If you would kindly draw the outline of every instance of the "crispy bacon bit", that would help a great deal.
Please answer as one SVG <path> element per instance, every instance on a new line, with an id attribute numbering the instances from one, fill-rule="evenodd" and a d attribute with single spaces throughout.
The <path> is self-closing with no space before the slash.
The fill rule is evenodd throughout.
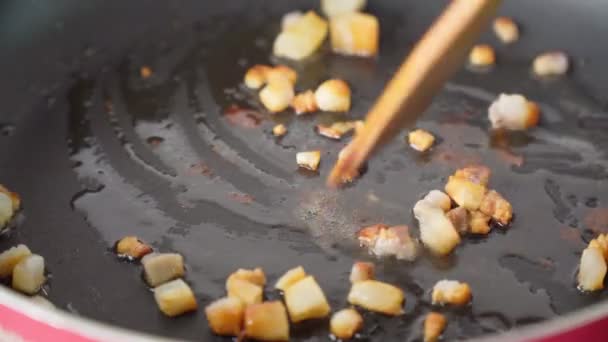
<path id="1" fill-rule="evenodd" d="M 321 125 L 316 125 L 317 131 L 320 135 L 330 138 L 338 140 L 342 138 L 346 134 L 353 130 L 358 126 L 360 121 L 339 121 L 341 122 L 336 122 L 329 126 Z"/>
<path id="2" fill-rule="evenodd" d="M 292 99 L 291 106 L 294 110 L 297 115 L 308 113 L 317 112 L 318 108 L 314 94 L 313 90 L 308 90 L 298 94 Z"/>
<path id="3" fill-rule="evenodd" d="M 361 245 L 367 247 L 370 253 L 379 257 L 388 256 L 394 256 L 399 259 L 412 261 L 416 257 L 417 253 L 416 242 L 409 236 L 409 228 L 406 226 L 398 226 L 388 227 L 384 225 L 376 225 L 361 229 L 358 234 L 358 238 Z"/>
<path id="4" fill-rule="evenodd" d="M 488 116 L 494 129 L 498 129 L 502 128 L 510 130 L 525 130 L 537 125 L 540 117 L 540 109 L 536 103 L 528 100 L 523 96 L 519 94 L 505 94 L 503 93 L 491 104 L 488 110 Z"/>
<path id="5" fill-rule="evenodd" d="M 146 66 L 142 66 L 140 69 L 140 75 L 142 79 L 146 79 L 150 77 L 152 74 L 152 70 L 150 67 Z"/>
<path id="6" fill-rule="evenodd" d="M 279 137 L 283 136 L 287 133 L 287 129 L 285 125 L 283 124 L 278 124 L 274 126 L 272 131 L 274 136 Z"/>
<path id="7" fill-rule="evenodd" d="M 351 93 L 350 88 L 345 81 L 338 79 L 331 79 L 326 81 L 319 86 L 315 92 L 315 97 L 316 103 L 321 110 L 332 112 L 345 112 L 349 110 L 351 105 Z"/>
<path id="8" fill-rule="evenodd" d="M 117 255 L 125 257 L 135 259 L 139 259 L 153 251 L 152 247 L 146 244 L 134 236 L 126 236 L 117 242 L 115 248 Z"/>
<path id="9" fill-rule="evenodd" d="M 451 280 L 439 280 L 433 288 L 432 297 L 432 303 L 442 305 L 449 304 L 459 306 L 465 305 L 470 302 L 472 297 L 470 288 L 468 284 L 462 282 Z"/>
<path id="10" fill-rule="evenodd" d="M 465 208 L 461 207 L 457 207 L 452 209 L 446 213 L 446 215 L 453 225 L 456 230 L 462 235 L 463 235 L 469 232 L 469 213 Z"/>
<path id="11" fill-rule="evenodd" d="M 1 184 L 0 185 L 0 193 L 2 193 L 6 195 L 11 199 L 13 212 L 14 211 L 15 212 L 19 210 L 21 206 L 21 199 L 19 195 L 15 192 L 11 191 Z"/>
<path id="12" fill-rule="evenodd" d="M 414 149 L 419 152 L 423 152 L 431 148 L 434 142 L 435 138 L 432 134 L 427 131 L 421 129 L 417 129 L 409 133 L 408 137 L 409 145 Z"/>
<path id="13" fill-rule="evenodd" d="M 487 193 L 486 193 L 481 202 L 478 210 L 485 214 L 491 216 L 495 220 L 502 225 L 507 225 L 511 221 L 512 215 L 512 208 L 511 204 L 498 193 L 495 190 L 491 190 Z"/>
<path id="14" fill-rule="evenodd" d="M 380 27 L 378 19 L 373 15 L 365 13 L 354 12 L 337 16 L 330 18 L 330 35 L 332 48 L 334 52 L 345 55 L 360 56 L 365 57 L 378 55 Z"/>
<path id="15" fill-rule="evenodd" d="M 318 167 L 319 167 L 321 155 L 321 151 L 310 151 L 306 152 L 300 152 L 296 154 L 296 160 L 299 167 L 307 169 L 313 171 L 317 171 Z"/>
<path id="16" fill-rule="evenodd" d="M 485 186 L 488 184 L 491 173 L 490 169 L 488 167 L 481 165 L 471 165 L 457 170 L 453 176 L 465 179 L 474 183 L 479 184 Z"/>
<path id="17" fill-rule="evenodd" d="M 443 314 L 435 312 L 430 312 L 426 317 L 424 323 L 424 342 L 436 342 L 439 338 L 445 328 L 447 324 L 447 319 Z"/>
<path id="18" fill-rule="evenodd" d="M 491 46 L 482 44 L 474 46 L 470 53 L 469 58 L 469 62 L 472 66 L 477 67 L 486 67 L 491 66 L 495 64 L 495 54 L 494 50 Z"/>
<path id="19" fill-rule="evenodd" d="M 518 40 L 519 36 L 519 29 L 517 25 L 511 18 L 507 17 L 499 17 L 494 20 L 493 28 L 496 35 L 502 42 L 507 44 L 512 43 Z"/>
<path id="20" fill-rule="evenodd" d="M 450 176 L 445 187 L 445 192 L 460 206 L 470 210 L 477 210 L 480 206 L 486 192 L 486 187 L 482 185 L 472 182 L 464 178 L 454 176 Z"/>
<path id="21" fill-rule="evenodd" d="M 589 242 L 589 246 L 597 248 L 602 251 L 603 255 L 606 260 L 608 260 L 608 234 L 600 234 L 594 239 Z"/>
<path id="22" fill-rule="evenodd" d="M 487 234 L 490 232 L 491 228 L 489 224 L 491 217 L 479 211 L 470 211 L 469 214 L 469 220 L 470 232 L 473 234 Z"/>
<path id="23" fill-rule="evenodd" d="M 355 282 L 367 280 L 371 280 L 375 279 L 374 272 L 375 274 L 375 267 L 373 263 L 369 262 L 355 262 L 352 267 L 349 279 L 351 283 L 355 283 Z"/>
<path id="24" fill-rule="evenodd" d="M 293 69 L 285 65 L 278 65 L 268 70 L 266 75 L 268 83 L 272 83 L 275 79 L 280 78 L 285 78 L 293 85 L 295 85 L 297 78 L 297 72 Z"/>
<path id="25" fill-rule="evenodd" d="M 295 96 L 293 86 L 286 77 L 274 77 L 260 92 L 259 96 L 262 103 L 270 112 L 275 113 L 280 112 L 288 108 L 292 100 Z"/>

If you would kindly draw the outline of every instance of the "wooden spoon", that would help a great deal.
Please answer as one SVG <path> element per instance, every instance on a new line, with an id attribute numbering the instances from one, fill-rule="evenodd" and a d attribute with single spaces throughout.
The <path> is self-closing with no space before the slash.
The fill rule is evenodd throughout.
<path id="1" fill-rule="evenodd" d="M 378 146 L 394 137 L 406 125 L 413 123 L 427 107 L 435 95 L 451 75 L 460 68 L 471 47 L 494 15 L 501 1 L 497 0 L 453 0 L 442 14 L 422 38 L 388 84 L 379 98 L 367 115 L 364 127 L 357 133 L 352 141 L 343 151 L 327 180 L 328 186 L 335 187 L 356 177 L 361 166 Z"/>

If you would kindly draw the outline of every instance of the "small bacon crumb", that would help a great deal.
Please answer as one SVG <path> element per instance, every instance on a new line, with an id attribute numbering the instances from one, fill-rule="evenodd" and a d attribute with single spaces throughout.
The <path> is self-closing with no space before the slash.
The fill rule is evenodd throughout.
<path id="1" fill-rule="evenodd" d="M 308 90 L 298 94 L 292 99 L 291 106 L 294 110 L 297 115 L 315 112 L 319 109 L 318 108 L 314 94 L 313 90 Z"/>

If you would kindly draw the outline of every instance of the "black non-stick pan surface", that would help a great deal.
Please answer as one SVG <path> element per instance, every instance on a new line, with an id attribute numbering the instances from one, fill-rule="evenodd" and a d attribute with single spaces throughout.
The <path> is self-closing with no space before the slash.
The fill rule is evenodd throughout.
<path id="1" fill-rule="evenodd" d="M 44 292 L 59 307 L 79 315 L 154 334 L 192 340 L 213 340 L 202 310 L 176 319 L 163 318 L 141 276 L 140 266 L 118 260 L 110 250 L 115 241 L 126 234 L 137 235 L 160 251 L 182 252 L 187 263 L 187 279 L 202 306 L 224 295 L 224 278 L 238 267 L 263 266 L 271 283 L 286 270 L 299 264 L 317 278 L 335 310 L 347 306 L 348 274 L 353 260 L 373 260 L 378 278 L 402 287 L 406 293 L 405 315 L 393 319 L 368 313 L 361 337 L 376 341 L 420 340 L 422 315 L 431 310 L 429 292 L 435 282 L 444 278 L 466 281 L 473 287 L 473 305 L 460 310 L 441 309 L 450 319 L 445 337 L 457 339 L 498 332 L 563 315 L 604 299 L 605 293 L 583 295 L 575 288 L 575 274 L 581 250 L 594 235 L 608 229 L 607 156 L 608 149 L 606 104 L 608 47 L 604 42 L 608 26 L 608 4 L 600 0 L 507 1 L 501 10 L 522 24 L 522 39 L 514 45 L 501 45 L 489 31 L 480 40 L 497 47 L 498 66 L 487 74 L 463 70 L 446 86 L 418 125 L 435 133 L 440 141 L 430 153 L 419 155 L 406 146 L 402 135 L 370 160 L 365 175 L 352 186 L 334 193 L 325 189 L 324 180 L 340 148 L 346 143 L 328 140 L 315 134 L 313 125 L 342 118 L 324 113 L 299 118 L 290 113 L 271 116 L 261 109 L 255 95 L 240 85 L 245 69 L 255 63 L 281 62 L 271 58 L 271 44 L 279 29 L 280 15 L 295 9 L 318 8 L 317 1 L 58 1 L 4 0 L 0 5 L 0 182 L 22 195 L 24 207 L 11 231 L 0 239 L 1 250 L 21 242 L 45 257 L 50 278 Z M 480 162 L 493 168 L 492 186 L 512 202 L 516 218 L 507 230 L 498 228 L 485 238 L 467 238 L 447 260 L 424 255 L 414 263 L 374 259 L 356 245 L 355 232 L 362 226 L 378 223 L 410 225 L 418 233 L 410 208 L 426 191 L 441 187 L 456 167 Z M 333 56 L 327 48 L 306 62 L 292 64 L 300 73 L 299 90 L 311 88 L 329 77 L 343 78 L 352 85 L 354 106 L 347 117 L 361 119 L 403 57 L 447 3 L 443 1 L 369 1 L 368 11 L 378 15 L 382 27 L 380 56 L 374 60 Z M 543 119 L 537 130 L 497 137 L 490 133 L 486 109 L 499 92 L 519 92 L 540 103 Z M 573 69 L 567 77 L 547 80 L 534 79 L 529 72 L 530 61 L 539 51 L 562 49 L 572 57 Z M 299 340 L 328 340 L 327 321 L 293 325 L 293 335 Z M 319 174 L 298 171 L 295 160 L 296 151 L 322 149 L 322 162 Z M 278 141 L 269 132 L 275 122 L 285 122 L 290 132 Z M 143 81 L 138 70 L 145 65 L 153 69 L 153 76 Z M 268 290 L 267 299 L 280 295 Z"/>

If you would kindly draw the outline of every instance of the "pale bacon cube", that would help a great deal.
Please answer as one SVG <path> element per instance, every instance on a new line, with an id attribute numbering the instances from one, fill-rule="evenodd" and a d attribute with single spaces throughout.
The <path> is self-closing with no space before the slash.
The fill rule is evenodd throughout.
<path id="1" fill-rule="evenodd" d="M 274 77 L 259 93 L 260 100 L 266 109 L 273 113 L 280 112 L 288 108 L 292 100 L 295 96 L 293 86 L 290 82 L 287 77 Z"/>
<path id="2" fill-rule="evenodd" d="M 244 331 L 244 336 L 250 339 L 254 339 L 264 341 L 285 341 L 289 340 L 289 323 L 286 311 L 282 301 L 270 301 L 262 303 L 250 305 L 246 307 L 244 322 L 245 326 Z"/>
<path id="3" fill-rule="evenodd" d="M 320 135 L 330 138 L 338 140 L 342 138 L 346 134 L 355 129 L 361 124 L 361 121 L 339 121 L 335 122 L 329 126 L 321 125 L 316 125 L 317 131 Z"/>
<path id="4" fill-rule="evenodd" d="M 469 230 L 470 223 L 469 212 L 465 208 L 461 207 L 457 207 L 452 209 L 446 213 L 447 218 L 451 221 L 455 229 L 462 235 L 468 233 L 470 229 Z"/>
<path id="5" fill-rule="evenodd" d="M 234 297 L 240 299 L 244 304 L 249 305 L 259 303 L 261 303 L 263 298 L 263 287 L 248 280 L 238 277 L 232 275 L 227 278 L 226 284 L 226 288 L 228 297 Z"/>
<path id="6" fill-rule="evenodd" d="M 439 190 L 432 190 L 422 199 L 435 206 L 441 209 L 445 212 L 449 211 L 451 207 L 451 200 L 449 196 L 443 192 Z"/>
<path id="7" fill-rule="evenodd" d="M 394 256 L 398 259 L 412 261 L 417 255 L 417 248 L 416 243 L 409 234 L 409 228 L 406 226 L 398 226 L 388 227 L 384 225 L 375 225 L 361 229 L 358 233 L 358 238 L 361 245 L 367 247 L 370 253 L 379 257 L 390 256 Z"/>
<path id="8" fill-rule="evenodd" d="M 265 65 L 255 65 L 250 68 L 247 71 L 244 78 L 244 82 L 247 87 L 253 89 L 258 89 L 262 87 L 267 81 L 267 76 L 272 67 Z"/>
<path id="9" fill-rule="evenodd" d="M 152 247 L 146 244 L 134 236 L 126 236 L 117 242 L 115 250 L 118 255 L 133 259 L 139 259 L 148 254 L 152 252 Z"/>
<path id="10" fill-rule="evenodd" d="M 496 35 L 502 42 L 507 44 L 512 43 L 518 40 L 519 36 L 519 29 L 517 25 L 511 18 L 507 17 L 499 17 L 494 20 L 493 27 L 494 31 Z"/>
<path id="11" fill-rule="evenodd" d="M 225 336 L 238 336 L 242 330 L 243 324 L 245 307 L 240 299 L 232 297 L 224 297 L 213 302 L 205 307 L 205 312 L 209 326 L 215 334 Z"/>
<path id="12" fill-rule="evenodd" d="M 21 261 L 32 254 L 30 250 L 27 246 L 21 244 L 10 248 L 4 251 L 0 255 L 0 278 L 4 278 L 12 275 L 14 267 Z"/>
<path id="13" fill-rule="evenodd" d="M 552 52 L 547 52 L 540 55 L 535 58 L 533 64 L 533 70 L 536 75 L 541 76 L 557 76 L 565 74 L 568 70 L 569 66 L 569 61 L 568 57 L 565 53 L 557 51 Z"/>
<path id="14" fill-rule="evenodd" d="M 578 288 L 583 291 L 596 291 L 602 289 L 604 286 L 604 280 L 607 270 L 607 265 L 602 250 L 592 246 L 588 246 L 583 252 L 581 256 L 580 265 L 577 277 L 578 283 Z"/>
<path id="15" fill-rule="evenodd" d="M 287 129 L 285 125 L 283 124 L 278 124 L 274 126 L 272 131 L 274 136 L 279 137 L 283 136 L 287 133 Z"/>
<path id="16" fill-rule="evenodd" d="M 32 254 L 22 259 L 19 263 L 18 262 L 15 266 L 12 273 L 12 287 L 16 290 L 29 295 L 32 295 L 39 291 L 46 279 L 44 275 L 44 271 L 45 265 L 44 258 L 39 255 Z"/>
<path id="17" fill-rule="evenodd" d="M 308 113 L 317 112 L 318 108 L 313 90 L 308 90 L 298 94 L 292 99 L 291 106 L 294 110 L 297 115 Z"/>
<path id="18" fill-rule="evenodd" d="M 517 94 L 505 94 L 503 93 L 491 104 L 488 110 L 489 119 L 494 129 L 525 130 L 537 125 L 540 118 L 540 110 L 537 104 L 528 100 L 524 96 Z"/>
<path id="19" fill-rule="evenodd" d="M 355 262 L 352 267 L 349 279 L 351 283 L 367 280 L 375 280 L 374 272 L 375 274 L 375 267 L 373 263 L 367 262 Z"/>
<path id="20" fill-rule="evenodd" d="M 305 278 L 307 275 L 302 265 L 297 267 L 289 270 L 278 279 L 275 285 L 275 288 L 284 291 L 292 285 Z"/>
<path id="21" fill-rule="evenodd" d="M 36 295 L 28 298 L 31 302 L 36 304 L 42 307 L 44 307 L 48 309 L 56 309 L 56 306 L 50 301 L 46 298 L 40 295 Z"/>
<path id="22" fill-rule="evenodd" d="M 470 211 L 469 214 L 469 222 L 470 230 L 469 228 L 470 233 L 475 234 L 484 234 L 482 235 L 488 234 L 491 230 L 489 223 L 491 216 L 485 214 L 479 211 Z"/>
<path id="23" fill-rule="evenodd" d="M 303 279 L 290 286 L 285 289 L 284 294 L 285 303 L 291 320 L 294 323 L 310 319 L 324 318 L 329 315 L 331 309 L 323 292 L 313 276 L 308 276 Z"/>
<path id="24" fill-rule="evenodd" d="M 313 11 L 309 11 L 299 19 L 287 26 L 277 37 L 274 43 L 273 51 L 276 56 L 299 60 L 303 59 L 313 54 L 321 45 L 327 36 L 328 28 L 328 24 L 324 19 L 320 17 Z"/>
<path id="25" fill-rule="evenodd" d="M 477 210 L 480 206 L 483 199 L 487 191 L 485 186 L 472 182 L 466 179 L 454 176 L 450 176 L 445 187 L 445 192 L 460 206 L 470 210 Z"/>
<path id="26" fill-rule="evenodd" d="M 448 304 L 458 306 L 466 305 L 470 302 L 472 297 L 470 288 L 468 284 L 453 280 L 440 280 L 434 285 L 432 293 L 432 303 L 442 305 Z"/>
<path id="27" fill-rule="evenodd" d="M 440 256 L 449 254 L 460 242 L 460 237 L 453 225 L 441 208 L 436 207 L 423 200 L 419 200 L 416 204 L 413 209 L 415 217 L 419 221 L 420 233 L 420 238 L 423 244 L 435 254 Z"/>
<path id="28" fill-rule="evenodd" d="M 331 43 L 333 51 L 340 54 L 368 57 L 377 55 L 379 46 L 379 20 L 373 15 L 365 13 L 354 12 L 335 16 L 330 18 L 330 31 Z"/>
<path id="29" fill-rule="evenodd" d="M 347 309 L 343 309 L 333 314 L 330 323 L 330 330 L 333 335 L 337 338 L 343 340 L 347 340 L 352 338 L 358 330 L 360 330 L 363 325 L 363 319 L 359 313 L 353 308 L 349 308 Z"/>
<path id="30" fill-rule="evenodd" d="M 342 80 L 336 79 L 331 79 L 322 83 L 315 92 L 315 100 L 320 110 L 332 112 L 345 112 L 350 109 L 351 101 L 351 92 L 347 83 Z"/>
<path id="31" fill-rule="evenodd" d="M 293 11 L 287 13 L 282 17 L 281 24 L 281 30 L 283 31 L 288 29 L 303 17 L 304 14 L 300 11 Z"/>
<path id="32" fill-rule="evenodd" d="M 478 67 L 487 67 L 495 65 L 495 53 L 492 47 L 484 44 L 480 44 L 473 47 L 469 55 L 469 62 L 471 66 Z"/>
<path id="33" fill-rule="evenodd" d="M 435 312 L 430 312 L 426 317 L 424 323 L 424 342 L 436 342 L 439 338 L 445 328 L 447 324 L 447 319 L 443 314 Z"/>
<path id="34" fill-rule="evenodd" d="M 455 171 L 454 175 L 455 177 L 462 178 L 472 182 L 478 184 L 485 186 L 488 184 L 491 173 L 491 171 L 488 167 L 481 165 L 471 165 Z"/>
<path id="35" fill-rule="evenodd" d="M 319 167 L 321 155 L 321 151 L 309 151 L 305 152 L 298 152 L 296 155 L 296 161 L 299 167 L 307 169 L 313 171 L 317 171 L 318 167 Z"/>
<path id="36" fill-rule="evenodd" d="M 331 17 L 338 15 L 360 11 L 365 7 L 366 0 L 321 0 L 321 7 L 326 16 Z"/>
<path id="37" fill-rule="evenodd" d="M 347 300 L 350 304 L 360 306 L 368 310 L 381 313 L 388 315 L 399 315 L 403 313 L 402 304 L 405 299 L 403 291 L 395 286 L 382 282 L 374 280 L 367 280 L 358 282 L 352 284 Z"/>
<path id="38" fill-rule="evenodd" d="M 194 294 L 188 284 L 181 279 L 176 279 L 159 286 L 154 289 L 154 297 L 161 312 L 170 317 L 174 317 L 191 311 L 195 311 L 198 307 L 198 305 Z"/>
<path id="39" fill-rule="evenodd" d="M 431 148 L 434 142 L 435 138 L 432 134 L 425 130 L 421 129 L 417 129 L 409 133 L 408 136 L 409 145 L 416 151 L 423 152 Z"/>
<path id="40" fill-rule="evenodd" d="M 185 272 L 183 257 L 179 254 L 175 253 L 152 253 L 143 257 L 141 261 L 144 271 L 144 277 L 146 281 L 152 288 L 169 281 L 183 276 Z"/>
<path id="41" fill-rule="evenodd" d="M 512 218 L 513 210 L 511 204 L 498 193 L 494 190 L 490 190 L 490 191 L 486 193 L 479 207 L 479 211 L 485 214 L 491 216 L 495 220 L 502 225 L 506 225 L 510 222 Z"/>

